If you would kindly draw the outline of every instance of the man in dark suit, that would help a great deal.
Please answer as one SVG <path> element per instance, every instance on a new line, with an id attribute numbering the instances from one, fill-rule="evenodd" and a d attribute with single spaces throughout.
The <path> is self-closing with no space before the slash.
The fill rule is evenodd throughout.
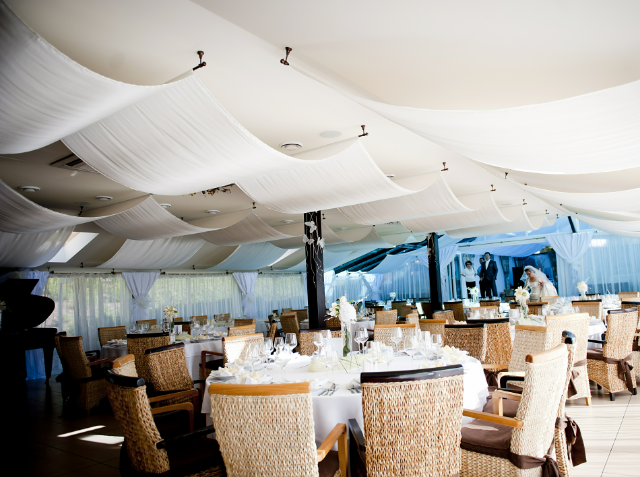
<path id="1" fill-rule="evenodd" d="M 482 297 L 493 297 L 498 296 L 496 284 L 496 280 L 498 273 L 498 268 L 496 262 L 491 259 L 491 254 L 487 251 L 484 255 L 484 263 L 481 265 L 481 269 L 479 275 L 480 277 Z"/>

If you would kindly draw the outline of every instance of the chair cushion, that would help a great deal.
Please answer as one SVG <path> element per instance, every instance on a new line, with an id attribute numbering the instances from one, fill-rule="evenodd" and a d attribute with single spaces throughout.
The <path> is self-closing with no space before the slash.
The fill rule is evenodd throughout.
<path id="1" fill-rule="evenodd" d="M 319 473 L 319 477 L 333 477 L 339 468 L 338 451 L 329 451 L 328 455 L 320 462 L 318 464 Z"/>
<path id="2" fill-rule="evenodd" d="M 515 401 L 507 399 L 503 399 L 503 416 L 510 417 L 514 417 L 516 416 L 519 404 L 519 401 Z M 483 412 L 493 413 L 493 402 L 491 398 L 487 398 L 487 404 L 483 407 Z"/>
<path id="3" fill-rule="evenodd" d="M 601 348 L 597 349 L 588 349 L 587 352 L 587 359 L 602 360 L 603 358 L 603 350 L 604 349 Z"/>
<path id="4" fill-rule="evenodd" d="M 506 426 L 476 419 L 463 426 L 461 430 L 461 448 L 470 451 L 502 458 L 508 458 L 513 428 Z"/>
<path id="5" fill-rule="evenodd" d="M 173 477 L 194 474 L 211 468 L 220 467 L 222 473 L 219 475 L 226 475 L 223 459 L 219 449 L 219 445 L 215 439 L 211 439 L 205 438 L 184 439 L 178 443 L 170 446 L 167 450 L 170 466 L 170 475 Z"/>

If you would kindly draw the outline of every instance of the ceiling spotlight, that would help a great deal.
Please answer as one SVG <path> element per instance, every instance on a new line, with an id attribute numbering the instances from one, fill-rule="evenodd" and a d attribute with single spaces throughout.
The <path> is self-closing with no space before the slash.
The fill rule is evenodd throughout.
<path id="1" fill-rule="evenodd" d="M 292 141 L 290 142 L 285 142 L 280 144 L 281 149 L 284 149 L 285 151 L 292 152 L 296 151 L 302 148 L 303 147 L 302 143 Z"/>
<path id="2" fill-rule="evenodd" d="M 293 220 L 283 220 L 282 223 L 285 224 L 289 224 L 293 223 Z"/>
<path id="3" fill-rule="evenodd" d="M 29 192 L 31 193 L 40 191 L 40 188 L 36 186 L 19 186 L 18 189 L 23 192 Z"/>
<path id="4" fill-rule="evenodd" d="M 325 131 L 321 133 L 320 136 L 324 138 L 334 138 L 338 137 L 342 135 L 342 132 L 338 131 Z"/>
<path id="5" fill-rule="evenodd" d="M 167 209 L 171 207 L 171 204 L 167 203 L 161 203 L 163 204 L 159 204 L 162 208 Z"/>
<path id="6" fill-rule="evenodd" d="M 395 174 L 387 174 L 386 177 L 390 179 L 394 179 L 395 178 Z"/>
<path id="7" fill-rule="evenodd" d="M 94 199 L 102 201 L 110 201 L 114 198 L 110 196 L 95 196 Z"/>
<path id="8" fill-rule="evenodd" d="M 219 213 L 219 210 L 215 210 L 211 209 L 212 210 L 205 210 L 205 213 L 214 215 Z"/>

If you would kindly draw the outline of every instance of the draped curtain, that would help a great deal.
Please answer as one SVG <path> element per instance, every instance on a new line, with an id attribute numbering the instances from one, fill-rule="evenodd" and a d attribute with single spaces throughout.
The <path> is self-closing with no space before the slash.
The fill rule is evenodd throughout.
<path id="1" fill-rule="evenodd" d="M 375 274 L 370 282 L 372 294 L 371 298 L 374 302 L 382 299 L 381 290 L 384 280 L 384 275 Z"/>
<path id="2" fill-rule="evenodd" d="M 238 285 L 243 295 L 242 300 L 243 316 L 247 318 L 255 318 L 256 312 L 255 297 L 253 292 L 254 286 L 258 277 L 258 272 L 236 272 L 232 274 Z"/>
<path id="3" fill-rule="evenodd" d="M 148 298 L 148 293 L 160 275 L 160 272 L 123 272 L 122 276 L 131 292 L 132 296 L 130 303 L 133 324 L 139 320 L 143 320 L 147 319 Z"/>
<path id="4" fill-rule="evenodd" d="M 307 295 L 306 282 L 303 278 L 306 274 L 265 274 L 259 274 L 253 289 L 256 310 L 255 317 L 259 319 L 265 319 L 276 309 L 281 310 L 282 308 L 303 309 L 307 306 Z M 254 316 L 246 316 L 253 318 Z"/>
<path id="5" fill-rule="evenodd" d="M 592 241 L 593 232 L 589 231 L 585 233 L 560 235 L 551 235 L 546 238 L 555 251 L 558 258 L 558 291 L 560 296 L 565 296 L 576 295 L 576 286 L 579 281 L 584 280 L 588 278 L 582 268 L 582 263 L 581 259 L 588 249 Z"/>

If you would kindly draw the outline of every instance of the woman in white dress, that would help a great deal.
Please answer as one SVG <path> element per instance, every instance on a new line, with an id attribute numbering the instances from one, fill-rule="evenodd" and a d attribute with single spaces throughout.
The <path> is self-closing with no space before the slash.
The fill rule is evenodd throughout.
<path id="1" fill-rule="evenodd" d="M 525 267 L 525 273 L 520 280 L 524 280 L 526 276 L 525 288 L 529 287 L 531 290 L 530 301 L 533 302 L 540 301 L 540 296 L 559 296 L 556 289 L 545 274 L 541 270 L 529 265 Z"/>

